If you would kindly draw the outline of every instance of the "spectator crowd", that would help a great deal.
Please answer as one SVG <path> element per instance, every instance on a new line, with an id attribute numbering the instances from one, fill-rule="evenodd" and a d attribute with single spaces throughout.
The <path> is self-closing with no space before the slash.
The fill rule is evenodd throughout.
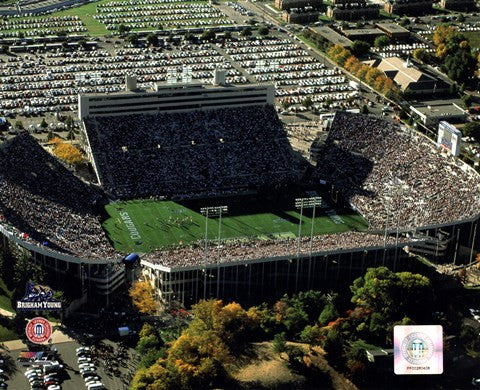
<path id="1" fill-rule="evenodd" d="M 319 178 L 329 182 L 339 189 L 343 196 L 368 220 L 371 229 L 396 229 L 397 223 L 402 229 L 447 223 L 471 218 L 477 215 L 480 209 L 480 181 L 478 175 L 459 160 L 442 151 L 429 139 L 415 132 L 402 129 L 389 121 L 374 117 L 338 111 L 332 123 L 324 149 L 317 163 L 317 174 Z"/>
<path id="2" fill-rule="evenodd" d="M 272 106 L 254 106 L 176 113 L 161 113 L 154 115 L 99 116 L 86 119 L 85 125 L 98 173 L 105 189 L 119 198 L 131 198 L 153 196 L 168 196 L 209 191 L 214 193 L 232 189 L 256 189 L 262 186 L 276 186 L 295 180 L 296 175 L 291 164 L 291 150 L 282 125 Z"/>
<path id="3" fill-rule="evenodd" d="M 75 176 L 39 145 L 37 141 L 28 135 L 20 135 L 4 143 L 0 150 L 0 217 L 1 223 L 24 240 L 38 245 L 42 244 L 46 250 L 50 249 L 73 255 L 80 254 L 87 258 L 105 258 L 112 257 L 116 254 L 107 239 L 95 211 L 95 204 L 102 198 L 101 194 Z"/>

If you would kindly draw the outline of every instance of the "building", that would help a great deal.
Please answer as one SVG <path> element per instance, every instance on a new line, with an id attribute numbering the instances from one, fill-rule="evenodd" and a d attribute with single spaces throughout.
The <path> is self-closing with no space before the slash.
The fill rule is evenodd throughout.
<path id="1" fill-rule="evenodd" d="M 121 115 L 139 113 L 154 113 L 162 111 L 178 112 L 192 110 L 200 110 L 216 108 L 265 104 L 273 105 L 275 92 L 273 85 L 229 86 L 225 84 L 225 72 L 215 72 L 214 85 L 207 86 L 200 84 L 157 84 L 153 91 L 140 90 L 136 88 L 136 78 L 126 76 L 126 92 L 106 94 L 86 94 L 78 96 L 79 116 L 81 120 L 88 116 L 101 115 Z"/>
<path id="2" fill-rule="evenodd" d="M 375 19 L 379 17 L 379 6 L 375 4 L 369 4 L 364 0 L 333 0 L 333 6 L 329 6 L 327 10 L 327 16 L 334 19 L 338 20 L 342 20 L 355 21 L 362 20 Z"/>
<path id="3" fill-rule="evenodd" d="M 381 70 L 399 86 L 402 91 L 409 91 L 416 94 L 429 94 L 445 92 L 449 91 L 449 85 L 433 76 L 421 71 L 413 66 L 409 60 L 406 61 L 399 57 L 389 57 L 371 61 L 367 61 L 366 63 Z"/>
<path id="4" fill-rule="evenodd" d="M 342 30 L 342 33 L 352 41 L 359 40 L 371 43 L 372 45 L 376 38 L 385 34 L 383 31 L 377 28 L 363 28 L 359 29 L 350 29 Z"/>
<path id="5" fill-rule="evenodd" d="M 392 23 L 387 22 L 383 23 L 378 23 L 374 25 L 379 28 L 381 30 L 389 37 L 393 40 L 405 40 L 409 38 L 410 36 L 410 31 L 396 23 Z"/>
<path id="6" fill-rule="evenodd" d="M 461 107 L 454 103 L 433 102 L 427 105 L 410 106 L 411 112 L 419 117 L 424 125 L 428 126 L 435 127 L 442 121 L 455 122 L 464 122 L 467 118 L 467 113 Z"/>
<path id="7" fill-rule="evenodd" d="M 302 8 L 310 6 L 310 7 L 317 8 L 321 7 L 323 3 L 323 0 L 275 0 L 274 4 L 277 9 L 284 10 L 288 10 L 292 8 Z"/>
<path id="8" fill-rule="evenodd" d="M 412 15 L 419 15 L 428 14 L 432 13 L 433 1 L 431 0 L 410 0 L 387 0 L 384 5 L 384 9 L 386 13 L 392 14 L 405 15 L 403 14 Z"/>
<path id="9" fill-rule="evenodd" d="M 320 11 L 309 6 L 302 9 L 300 8 L 292 8 L 288 10 L 284 10 L 282 13 L 282 20 L 288 23 L 297 23 L 299 24 L 315 22 L 317 21 L 320 15 Z"/>
<path id="10" fill-rule="evenodd" d="M 339 45 L 345 48 L 350 48 L 353 43 L 351 40 L 340 34 L 331 28 L 329 27 L 310 27 L 309 30 L 320 40 L 326 43 L 334 45 Z"/>
<path id="11" fill-rule="evenodd" d="M 457 11 L 462 11 L 466 12 L 475 10 L 477 9 L 476 2 L 475 0 L 441 0 L 440 3 L 440 7 L 444 9 L 452 10 Z"/>

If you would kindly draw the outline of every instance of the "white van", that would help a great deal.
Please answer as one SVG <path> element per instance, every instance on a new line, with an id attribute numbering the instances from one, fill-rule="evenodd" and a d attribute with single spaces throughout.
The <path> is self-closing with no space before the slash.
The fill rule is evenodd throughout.
<path id="1" fill-rule="evenodd" d="M 101 390 L 105 389 L 104 385 L 100 382 L 96 382 L 96 383 L 89 384 L 87 387 L 88 390 Z"/>

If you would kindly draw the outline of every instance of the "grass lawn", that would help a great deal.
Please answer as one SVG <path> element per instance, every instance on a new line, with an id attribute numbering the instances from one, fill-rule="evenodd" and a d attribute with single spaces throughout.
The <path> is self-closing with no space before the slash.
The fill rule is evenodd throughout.
<path id="1" fill-rule="evenodd" d="M 244 197 L 182 202 L 142 200 L 112 203 L 106 206 L 107 218 L 103 221 L 103 226 L 114 246 L 117 250 L 127 252 L 147 252 L 176 245 L 186 245 L 204 238 L 205 230 L 205 218 L 200 212 L 201 206 L 228 205 L 228 213 L 222 216 L 221 233 L 222 239 L 255 237 L 261 239 L 270 236 L 294 237 L 298 234 L 300 214 L 293 206 L 296 195 L 290 197 L 276 200 L 259 198 L 251 196 Z M 353 229 L 364 230 L 367 226 L 366 221 L 358 214 L 349 209 L 344 209 L 335 211 L 342 220 L 332 218 L 333 209 L 328 204 L 326 208 L 317 207 L 313 230 L 315 235 L 348 231 Z M 304 210 L 301 229 L 301 235 L 310 235 L 312 224 L 312 210 Z M 208 221 L 208 238 L 214 240 L 218 237 L 219 217 L 210 217 Z"/>
<path id="2" fill-rule="evenodd" d="M 1 342 L 18 339 L 19 337 L 19 335 L 15 332 L 1 325 L 0 326 L 0 342 Z"/>
<path id="3" fill-rule="evenodd" d="M 0 308 L 8 311 L 13 312 L 15 311 L 12 306 L 11 303 L 11 298 L 13 291 L 8 290 L 3 280 L 1 278 L 0 280 Z"/>

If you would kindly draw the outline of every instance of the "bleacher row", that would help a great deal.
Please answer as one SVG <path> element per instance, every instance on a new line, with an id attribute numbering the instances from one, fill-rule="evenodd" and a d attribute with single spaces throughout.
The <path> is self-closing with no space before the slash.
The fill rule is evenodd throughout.
<path id="1" fill-rule="evenodd" d="M 428 139 L 411 131 L 403 131 L 396 125 L 386 120 L 369 116 L 340 111 L 335 116 L 325 145 L 324 152 L 317 163 L 317 174 L 319 178 L 333 183 L 354 207 L 358 209 L 369 222 L 371 229 L 383 229 L 388 222 L 387 229 L 394 230 L 398 224 L 401 229 L 443 224 L 470 219 L 478 215 L 480 208 L 480 180 L 478 174 L 469 169 L 457 159 L 442 152 Z"/>
<path id="2" fill-rule="evenodd" d="M 91 117 L 84 120 L 86 130 L 99 175 L 106 190 L 118 198 L 131 198 L 151 196 L 172 196 L 180 194 L 184 196 L 207 191 L 213 193 L 230 188 L 257 188 L 261 186 L 274 186 L 295 180 L 296 174 L 292 166 L 290 147 L 284 130 L 272 106 L 256 107 L 223 108 L 212 110 L 175 113 L 161 113 L 154 115 L 130 115 L 111 117 Z"/>

